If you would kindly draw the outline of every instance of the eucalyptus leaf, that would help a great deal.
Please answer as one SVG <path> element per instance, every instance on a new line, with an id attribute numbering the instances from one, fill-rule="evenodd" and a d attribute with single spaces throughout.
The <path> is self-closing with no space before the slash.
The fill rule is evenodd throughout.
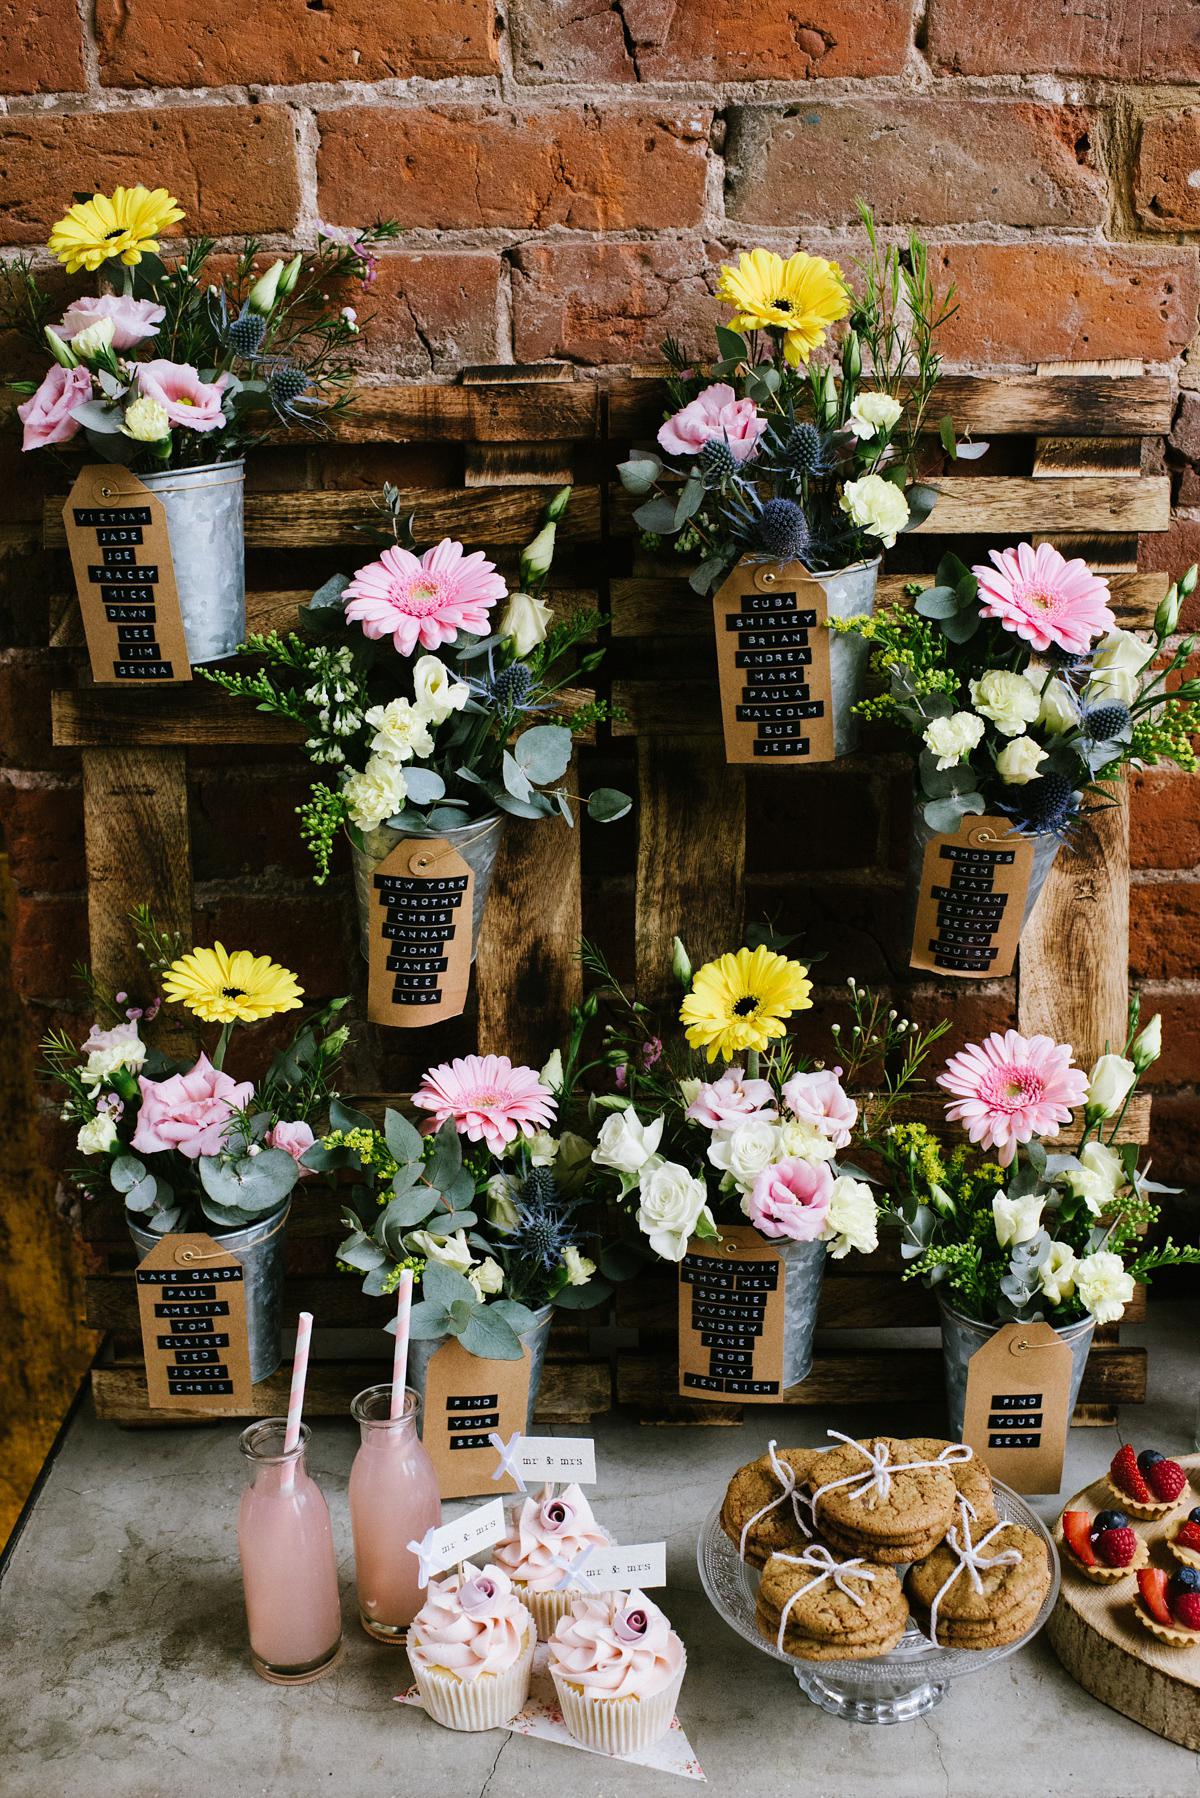
<path id="1" fill-rule="evenodd" d="M 453 1118 L 447 1118 L 438 1130 L 434 1138 L 434 1152 L 429 1162 L 427 1176 L 431 1184 L 441 1192 L 445 1192 L 453 1186 L 462 1169 L 462 1152 L 461 1141 Z"/>
<path id="2" fill-rule="evenodd" d="M 958 804 L 952 799 L 935 800 L 925 805 L 923 814 L 926 824 L 936 832 L 951 835 L 956 834 L 961 826 L 963 813 Z"/>
<path id="3" fill-rule="evenodd" d="M 612 822 L 624 816 L 631 810 L 632 802 L 631 797 L 616 789 L 600 788 L 593 791 L 589 796 L 587 805 L 588 816 L 598 822 Z"/>
<path id="4" fill-rule="evenodd" d="M 511 753 L 505 748 L 502 757 L 502 776 L 505 789 L 511 797 L 519 802 L 528 803 L 533 790 L 529 778 Z"/>
<path id="5" fill-rule="evenodd" d="M 488 1306 L 489 1312 L 504 1319 L 518 1335 L 526 1333 L 533 1329 L 537 1322 L 536 1314 L 532 1310 L 516 1301 L 508 1299 L 497 1299 Z"/>
<path id="6" fill-rule="evenodd" d="M 936 580 L 938 584 L 956 588 L 963 579 L 970 576 L 970 571 L 957 555 L 948 551 L 940 560 L 936 572 Z"/>
<path id="7" fill-rule="evenodd" d="M 955 616 L 940 619 L 941 628 L 945 636 L 954 643 L 962 643 L 968 641 L 975 635 L 981 624 L 981 616 L 977 610 L 959 611 Z"/>
<path id="8" fill-rule="evenodd" d="M 928 618 L 939 619 L 952 616 L 959 610 L 956 592 L 950 588 L 934 586 L 922 593 L 915 603 L 915 611 Z"/>
<path id="9" fill-rule="evenodd" d="M 200 1156 L 197 1167 L 201 1182 L 210 1198 L 224 1207 L 236 1207 L 254 1218 L 276 1208 L 291 1191 L 298 1177 L 297 1162 L 283 1150 L 267 1149 L 252 1157 L 248 1156 L 223 1163 L 219 1158 Z"/>
<path id="10" fill-rule="evenodd" d="M 340 1244 L 337 1251 L 337 1259 L 365 1273 L 384 1264 L 388 1259 L 384 1251 L 359 1232 L 353 1237 L 347 1239 Z"/>
<path id="11" fill-rule="evenodd" d="M 110 1184 L 119 1192 L 127 1193 L 145 1177 L 147 1171 L 143 1163 L 134 1156 L 126 1154 L 118 1157 L 112 1162 L 109 1171 Z"/>
<path id="12" fill-rule="evenodd" d="M 392 1198 L 383 1209 L 376 1223 L 374 1233 L 378 1241 L 386 1241 L 391 1237 L 398 1241 L 398 1232 L 406 1232 L 423 1226 L 438 1203 L 438 1194 L 428 1186 L 421 1185 L 402 1195 Z M 402 1258 L 402 1251 L 397 1248 L 397 1258 Z"/>
<path id="13" fill-rule="evenodd" d="M 565 774 L 572 752 L 572 736 L 569 728 L 553 725 L 537 725 L 519 735 L 513 750 L 513 755 L 519 767 L 529 779 L 540 786 L 559 779 Z M 526 794 L 514 792 L 514 797 L 525 798 Z"/>
<path id="14" fill-rule="evenodd" d="M 135 1213 L 145 1213 L 153 1207 L 158 1191 L 158 1182 L 153 1174 L 148 1174 L 125 1193 L 125 1205 L 128 1210 Z"/>
<path id="15" fill-rule="evenodd" d="M 373 1133 L 374 1125 L 366 1115 L 342 1104 L 339 1098 L 334 1098 L 330 1105 L 330 1129 L 344 1133 L 361 1130 Z"/>
<path id="16" fill-rule="evenodd" d="M 206 1193 L 201 1200 L 201 1207 L 206 1217 L 229 1230 L 242 1229 L 258 1221 L 257 1214 L 246 1211 L 235 1205 L 225 1205 Z"/>
<path id="17" fill-rule="evenodd" d="M 722 576 L 728 566 L 728 560 L 723 555 L 704 559 L 689 577 L 689 585 L 692 590 L 705 596 Z"/>
<path id="18" fill-rule="evenodd" d="M 361 1167 L 361 1160 L 356 1151 L 344 1145 L 338 1145 L 331 1149 L 325 1148 L 320 1142 L 316 1142 L 301 1155 L 301 1165 L 305 1168 L 318 1172 L 329 1172 L 346 1166 Z"/>
<path id="19" fill-rule="evenodd" d="M 440 1338 L 449 1334 L 449 1316 L 445 1308 L 438 1302 L 423 1300 L 412 1305 L 410 1313 L 410 1337 L 414 1340 L 427 1340 Z M 383 1327 L 388 1333 L 395 1334 L 397 1319 L 392 1316 Z"/>
<path id="20" fill-rule="evenodd" d="M 633 515 L 634 522 L 643 530 L 663 534 L 673 534 L 676 505 L 668 499 L 658 496 L 636 510 Z"/>
<path id="21" fill-rule="evenodd" d="M 469 1209 L 474 1198 L 475 1190 L 475 1182 L 470 1172 L 464 1168 L 448 1182 L 441 1184 L 440 1189 L 443 1197 L 456 1211 Z"/>
<path id="22" fill-rule="evenodd" d="M 170 1233 L 176 1229 L 182 1215 L 182 1207 L 173 1207 L 156 1214 L 150 1221 L 150 1230 L 157 1234 L 165 1235 Z"/>
<path id="23" fill-rule="evenodd" d="M 715 331 L 718 347 L 723 358 L 738 361 L 746 359 L 748 350 L 745 338 L 729 326 L 717 325 Z"/>
<path id="24" fill-rule="evenodd" d="M 119 434 L 123 420 L 123 411 L 106 401 L 90 400 L 72 408 L 70 415 L 81 427 L 102 435 Z M 139 453 L 142 446 L 137 443 L 134 453 Z"/>
<path id="25" fill-rule="evenodd" d="M 552 816 L 555 809 L 553 801 L 536 792 L 532 792 L 528 801 L 519 800 L 504 792 L 496 792 L 493 796 L 495 805 L 510 815 L 531 820 L 537 820 Z"/>
<path id="26" fill-rule="evenodd" d="M 428 805 L 442 798 L 445 793 L 445 782 L 435 770 L 419 766 L 412 766 L 404 769 L 404 775 L 408 799 L 417 805 Z"/>
<path id="27" fill-rule="evenodd" d="M 458 1334 L 462 1347 L 476 1357 L 487 1360 L 521 1360 L 525 1351 L 519 1337 L 503 1317 L 497 1314 L 495 1307 L 478 1306 Z"/>
<path id="28" fill-rule="evenodd" d="M 422 1281 L 423 1296 L 448 1310 L 456 1302 L 477 1303 L 474 1289 L 464 1276 L 440 1262 L 431 1260 L 426 1263 Z"/>
<path id="29" fill-rule="evenodd" d="M 429 813 L 428 822 L 430 827 L 437 830 L 459 828 L 464 824 L 463 809 L 455 805 L 447 804 L 434 807 Z"/>
<path id="30" fill-rule="evenodd" d="M 676 504 L 674 516 L 674 530 L 680 530 L 684 523 L 698 511 L 704 499 L 705 489 L 703 478 L 693 474 L 687 481 Z"/>
<path id="31" fill-rule="evenodd" d="M 365 1296 L 384 1296 L 391 1273 L 391 1269 L 386 1261 L 368 1271 L 362 1283 L 361 1289 Z"/>
<path id="32" fill-rule="evenodd" d="M 387 1107 L 384 1117 L 384 1135 L 388 1150 L 397 1163 L 402 1166 L 422 1161 L 425 1140 L 411 1122 L 397 1111 Z"/>
<path id="33" fill-rule="evenodd" d="M 936 490 L 919 482 L 907 490 L 909 508 L 909 517 L 907 523 L 902 527 L 903 531 L 913 530 L 923 523 L 931 514 L 936 504 L 938 496 Z"/>
<path id="34" fill-rule="evenodd" d="M 596 1307 L 611 1296 L 613 1289 L 605 1280 L 595 1276 L 583 1285 L 566 1284 L 554 1295 L 553 1304 L 559 1308 L 584 1310 Z"/>
<path id="35" fill-rule="evenodd" d="M 619 464 L 617 471 L 624 489 L 631 494 L 639 497 L 649 492 L 662 471 L 663 465 L 656 457 L 639 457 Z"/>

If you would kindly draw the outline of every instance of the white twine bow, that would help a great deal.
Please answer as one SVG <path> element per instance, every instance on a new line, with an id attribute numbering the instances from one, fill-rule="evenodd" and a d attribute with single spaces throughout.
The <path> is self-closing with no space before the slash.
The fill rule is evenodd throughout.
<path id="1" fill-rule="evenodd" d="M 812 1501 L 798 1490 L 795 1471 L 787 1461 L 780 1462 L 776 1454 L 776 1440 L 772 1439 L 767 1447 L 773 1473 L 782 1487 L 780 1494 L 752 1516 L 742 1529 L 739 1544 L 739 1558 L 745 1562 L 747 1537 L 753 1525 L 790 1498 L 797 1526 L 806 1538 L 811 1538 L 812 1532 L 799 1513 L 802 1504 L 812 1511 Z"/>
<path id="2" fill-rule="evenodd" d="M 930 1640 L 937 1646 L 937 1616 L 939 1604 L 954 1582 L 965 1570 L 969 1573 L 973 1589 L 978 1595 L 983 1593 L 981 1572 L 997 1566 L 1021 1564 L 1023 1557 L 1021 1551 L 1015 1548 L 1004 1550 L 989 1559 L 981 1553 L 988 1545 L 1007 1525 L 1004 1521 L 999 1522 L 976 1543 L 971 1543 L 969 1530 L 964 1517 L 963 1528 L 965 1542 L 960 1545 L 957 1528 L 952 1527 L 944 1540 L 957 1558 L 957 1563 L 935 1596 L 930 1608 Z"/>
<path id="3" fill-rule="evenodd" d="M 563 1575 L 555 1584 L 554 1590 L 566 1590 L 573 1584 L 588 1592 L 593 1592 L 599 1589 L 595 1580 L 582 1572 L 582 1568 L 596 1550 L 593 1543 L 584 1548 L 573 1560 L 557 1555 L 551 1556 L 551 1566 L 563 1569 Z"/>
<path id="4" fill-rule="evenodd" d="M 520 1472 L 515 1463 L 523 1437 L 519 1430 L 512 1433 L 507 1444 L 498 1432 L 489 1432 L 488 1441 L 500 1457 L 499 1464 L 491 1476 L 492 1480 L 499 1480 L 506 1473 L 512 1476 L 521 1494 L 527 1494 L 528 1489 Z"/>
<path id="5" fill-rule="evenodd" d="M 890 1464 L 890 1448 L 885 1440 L 874 1451 L 837 1430 L 828 1430 L 826 1434 L 857 1450 L 870 1465 L 870 1472 L 858 1471 L 843 1478 L 825 1483 L 812 1495 L 811 1507 L 815 1523 L 819 1501 L 829 1490 L 862 1482 L 849 1497 L 862 1502 L 870 1491 L 874 1491 L 882 1504 L 890 1495 L 892 1474 L 926 1468 L 944 1468 L 947 1472 L 955 1465 L 965 1464 L 973 1458 L 973 1451 L 966 1444 L 948 1444 L 934 1460 Z"/>
<path id="6" fill-rule="evenodd" d="M 434 1546 L 435 1526 L 430 1526 L 421 1541 L 413 1540 L 407 1544 L 407 1549 L 419 1559 L 417 1584 L 420 1589 L 427 1588 L 433 1563 L 436 1557 Z"/>
<path id="7" fill-rule="evenodd" d="M 845 1576 L 861 1581 L 874 1582 L 877 1576 L 876 1571 L 867 1567 L 861 1557 L 839 1562 L 823 1544 L 812 1544 L 799 1556 L 777 1554 L 771 1558 L 792 1564 L 821 1568 L 816 1577 L 792 1593 L 782 1608 L 777 1640 L 777 1648 L 783 1653 L 786 1627 L 792 1608 L 801 1597 L 829 1578 L 859 1609 L 865 1605 L 865 1598 L 852 1591 L 845 1582 Z"/>

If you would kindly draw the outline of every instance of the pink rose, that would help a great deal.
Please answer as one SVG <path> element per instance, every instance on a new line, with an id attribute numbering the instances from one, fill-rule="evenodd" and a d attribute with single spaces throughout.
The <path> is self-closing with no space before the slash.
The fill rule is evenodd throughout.
<path id="1" fill-rule="evenodd" d="M 251 1082 L 235 1083 L 230 1076 L 213 1068 L 203 1053 L 189 1073 L 158 1082 L 139 1077 L 142 1099 L 137 1130 L 132 1140 L 132 1149 L 146 1154 L 175 1149 L 190 1160 L 219 1153 L 234 1111 L 246 1108 L 254 1094 Z"/>
<path id="2" fill-rule="evenodd" d="M 744 1208 L 751 1222 L 767 1237 L 807 1241 L 816 1240 L 823 1232 L 834 1182 L 828 1163 L 813 1164 L 798 1157 L 790 1157 L 765 1169 L 759 1174 Z"/>
<path id="3" fill-rule="evenodd" d="M 850 1145 L 852 1131 L 858 1117 L 858 1106 L 845 1092 L 840 1083 L 841 1068 L 810 1073 L 798 1073 L 782 1089 L 783 1100 L 795 1117 L 812 1125 L 840 1149 Z"/>
<path id="4" fill-rule="evenodd" d="M 58 336 L 69 341 L 85 329 L 104 318 L 112 318 L 114 326 L 113 348 L 118 351 L 129 349 L 155 335 L 165 316 L 165 306 L 123 295 L 104 295 L 97 297 L 84 297 L 71 302 L 58 328 Z"/>
<path id="5" fill-rule="evenodd" d="M 35 394 L 17 409 L 17 415 L 24 425 L 23 452 L 72 439 L 83 428 L 72 415 L 74 408 L 92 399 L 92 378 L 84 367 L 67 370 L 56 364 L 49 371 Z"/>
<path id="6" fill-rule="evenodd" d="M 292 1156 L 298 1165 L 300 1178 L 311 1177 L 315 1170 L 300 1165 L 302 1155 L 313 1146 L 315 1139 L 312 1131 L 306 1122 L 299 1121 L 281 1121 L 264 1137 L 266 1147 L 282 1150 Z"/>
<path id="7" fill-rule="evenodd" d="M 213 383 L 202 383 L 196 369 L 187 364 L 178 365 L 166 360 L 157 360 L 138 365 L 139 392 L 162 405 L 172 423 L 205 433 L 221 427 L 226 423 L 221 407 L 221 395 L 228 378 L 224 373 Z"/>
<path id="8" fill-rule="evenodd" d="M 759 1079 L 746 1079 L 742 1067 L 732 1067 L 716 1082 L 703 1084 L 686 1113 L 688 1119 L 699 1122 L 711 1130 L 723 1127 L 731 1128 L 748 1116 L 761 1114 L 768 1118 L 774 1118 L 776 1114 L 773 1091 L 769 1082 Z"/>
<path id="9" fill-rule="evenodd" d="M 736 400 L 734 390 L 726 384 L 718 383 L 708 388 L 660 428 L 657 441 L 669 453 L 685 456 L 698 456 L 708 441 L 726 441 L 737 463 L 745 462 L 756 453 L 759 439 L 767 427 L 765 420 L 758 417 L 754 401 Z"/>

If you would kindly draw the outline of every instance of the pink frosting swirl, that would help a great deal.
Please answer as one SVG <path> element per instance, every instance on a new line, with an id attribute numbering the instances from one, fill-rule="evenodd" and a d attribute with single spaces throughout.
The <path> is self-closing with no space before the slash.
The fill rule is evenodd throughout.
<path id="1" fill-rule="evenodd" d="M 668 1619 L 640 1590 L 626 1594 L 618 1592 L 576 1598 L 570 1615 L 560 1620 L 549 1642 L 550 1668 L 563 1678 L 582 1686 L 589 1697 L 601 1699 L 630 1697 L 649 1698 L 666 1688 L 685 1666 L 685 1650 L 679 1637 L 671 1630 Z"/>
<path id="2" fill-rule="evenodd" d="M 533 1591 L 550 1591 L 563 1576 L 564 1569 L 556 1561 L 573 1559 L 588 1547 L 608 1546 L 610 1538 L 597 1525 L 590 1507 L 579 1486 L 572 1482 L 556 1497 L 550 1497 L 550 1488 L 545 1486 L 540 1494 L 527 1498 L 519 1513 L 513 1508 L 511 1533 L 494 1548 L 493 1558 L 513 1578 L 523 1582 Z"/>
<path id="3" fill-rule="evenodd" d="M 516 1664 L 534 1627 L 530 1613 L 514 1594 L 510 1578 L 495 1565 L 470 1573 L 465 1581 L 457 1572 L 442 1581 L 430 1582 L 427 1600 L 410 1627 L 408 1638 L 408 1657 L 425 1670 L 442 1666 L 469 1683 L 485 1673 L 500 1674 Z"/>

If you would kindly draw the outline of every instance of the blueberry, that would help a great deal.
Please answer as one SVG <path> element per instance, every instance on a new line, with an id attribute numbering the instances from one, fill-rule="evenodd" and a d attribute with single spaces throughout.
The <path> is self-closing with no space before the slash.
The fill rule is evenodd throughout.
<path id="1" fill-rule="evenodd" d="M 1169 1589 L 1171 1597 L 1178 1597 L 1185 1594 L 1200 1593 L 1200 1569 L 1184 1567 L 1170 1577 Z"/>
<path id="2" fill-rule="evenodd" d="M 1156 1450 L 1144 1450 L 1137 1457 L 1137 1465 L 1143 1474 L 1150 1465 L 1162 1461 L 1165 1457 Z"/>
<path id="3" fill-rule="evenodd" d="M 1188 1513 L 1188 1521 L 1198 1523 L 1200 1523 L 1200 1505 Z"/>
<path id="4" fill-rule="evenodd" d="M 1092 1524 L 1090 1533 L 1094 1537 L 1107 1530 L 1121 1528 L 1127 1526 L 1127 1516 L 1116 1509 L 1106 1509 L 1098 1513 Z"/>

